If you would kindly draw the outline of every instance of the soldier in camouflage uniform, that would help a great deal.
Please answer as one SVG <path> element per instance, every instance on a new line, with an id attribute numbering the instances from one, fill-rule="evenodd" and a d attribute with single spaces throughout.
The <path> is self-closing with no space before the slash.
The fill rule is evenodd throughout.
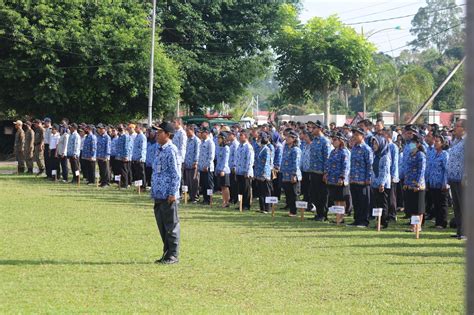
<path id="1" fill-rule="evenodd" d="M 35 133 L 34 142 L 34 160 L 36 163 L 39 169 L 39 173 L 37 175 L 44 173 L 44 164 L 42 159 L 44 154 L 43 155 L 44 147 L 44 129 L 42 125 L 42 122 L 38 119 L 37 118 L 34 122 Z"/>
<path id="2" fill-rule="evenodd" d="M 24 155 L 26 163 L 27 171 L 28 175 L 33 173 L 33 167 L 34 145 L 34 140 L 35 134 L 31 127 L 31 122 L 27 121 L 25 124 L 25 132 L 24 151 Z"/>
<path id="3" fill-rule="evenodd" d="M 25 135 L 25 134 L 22 128 L 23 124 L 21 120 L 18 120 L 14 123 L 15 125 L 16 130 L 14 146 L 14 151 L 15 157 L 18 163 L 17 170 L 19 174 L 24 173 L 25 169 L 24 149 Z"/>

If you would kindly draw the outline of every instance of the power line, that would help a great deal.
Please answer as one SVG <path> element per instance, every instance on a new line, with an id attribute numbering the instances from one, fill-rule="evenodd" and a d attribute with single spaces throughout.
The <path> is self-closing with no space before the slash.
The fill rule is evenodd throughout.
<path id="1" fill-rule="evenodd" d="M 377 3 L 379 4 L 370 5 L 365 7 L 361 7 L 356 9 L 350 10 L 339 12 L 339 14 L 344 14 L 353 12 L 367 9 L 378 6 L 383 5 L 389 3 L 391 3 L 391 1 L 386 1 L 388 2 Z"/>
<path id="2" fill-rule="evenodd" d="M 354 17 L 347 19 L 345 19 L 345 21 L 349 21 L 360 18 L 365 17 L 376 15 L 378 14 L 387 12 L 396 10 L 407 7 L 412 6 L 419 4 L 419 2 L 415 2 L 417 3 L 413 3 L 396 7 L 388 9 L 381 11 L 376 12 L 364 15 Z"/>

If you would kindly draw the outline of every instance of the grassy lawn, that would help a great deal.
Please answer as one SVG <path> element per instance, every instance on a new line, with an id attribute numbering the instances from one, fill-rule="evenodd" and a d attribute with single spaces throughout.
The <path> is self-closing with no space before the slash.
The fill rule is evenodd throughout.
<path id="1" fill-rule="evenodd" d="M 101 190 L 83 185 L 79 188 L 70 184 L 56 184 L 29 176 L 0 175 L 0 229 L 2 236 L 0 251 L 0 313 L 132 313 L 293 313 L 459 313 L 463 311 L 464 291 L 464 242 L 449 238 L 453 231 L 440 232 L 425 228 L 418 241 L 412 233 L 405 233 L 406 226 L 403 220 L 386 231 L 362 230 L 284 217 L 284 212 L 279 211 L 273 223 L 270 216 L 250 212 L 241 214 L 237 211 L 197 206 L 181 206 L 182 242 L 180 263 L 172 266 L 154 265 L 153 261 L 161 255 L 161 242 L 155 224 L 151 202 L 146 194 L 140 196 L 131 191 L 120 191 L 115 188 Z"/>

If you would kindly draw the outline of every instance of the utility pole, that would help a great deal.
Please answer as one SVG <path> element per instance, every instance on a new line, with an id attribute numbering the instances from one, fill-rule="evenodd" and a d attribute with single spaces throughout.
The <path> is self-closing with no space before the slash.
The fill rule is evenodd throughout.
<path id="1" fill-rule="evenodd" d="M 471 181 L 474 177 L 474 124 L 472 123 L 474 120 L 474 3 L 468 0 L 466 12 L 466 42 L 465 49 L 467 58 L 465 76 L 465 99 L 468 117 L 466 142 L 467 146 L 465 152 L 465 158 L 464 162 L 468 180 Z M 471 211 L 471 205 L 474 204 L 474 194 L 471 193 L 471 189 L 466 185 L 465 187 L 463 212 L 464 230 L 467 237 L 466 282 L 466 314 L 474 314 L 474 211 Z"/>
<path id="2" fill-rule="evenodd" d="M 154 74 L 154 57 L 155 37 L 155 33 L 156 11 L 156 0 L 153 0 L 152 24 L 152 31 L 151 50 L 149 78 L 149 89 L 148 112 L 148 126 L 152 126 L 153 104 L 153 96 Z"/>

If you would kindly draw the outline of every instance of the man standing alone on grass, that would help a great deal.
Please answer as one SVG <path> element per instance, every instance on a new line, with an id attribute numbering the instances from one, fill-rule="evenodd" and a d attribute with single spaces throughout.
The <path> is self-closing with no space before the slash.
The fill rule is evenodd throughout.
<path id="1" fill-rule="evenodd" d="M 155 200 L 154 213 L 158 228 L 164 245 L 162 257 L 154 263 L 173 264 L 178 262 L 180 235 L 180 227 L 178 215 L 178 208 L 177 199 L 179 195 L 180 177 L 180 173 L 178 167 L 178 151 L 175 145 L 171 141 L 172 134 L 174 133 L 174 128 L 172 124 L 168 122 L 163 122 L 157 128 L 157 139 L 158 145 L 156 159 L 154 160 L 151 190 L 151 197 Z"/>
<path id="2" fill-rule="evenodd" d="M 22 128 L 23 124 L 21 120 L 17 120 L 14 124 L 15 124 L 16 132 L 15 136 L 14 149 L 15 157 L 18 163 L 17 170 L 18 174 L 20 174 L 24 173 L 25 169 L 24 149 L 25 139 L 25 134 Z"/>

